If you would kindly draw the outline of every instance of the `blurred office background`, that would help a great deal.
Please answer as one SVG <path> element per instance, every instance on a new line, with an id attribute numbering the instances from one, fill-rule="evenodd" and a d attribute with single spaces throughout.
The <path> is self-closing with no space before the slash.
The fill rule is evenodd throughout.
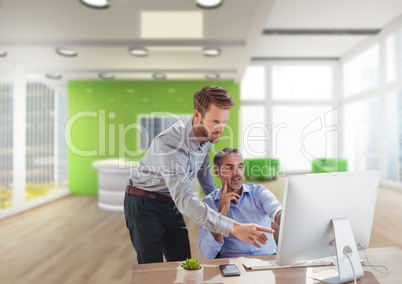
<path id="1" fill-rule="evenodd" d="M 213 153 L 229 146 L 240 148 L 246 159 L 267 159 L 278 162 L 277 180 L 263 182 L 280 196 L 283 190 L 283 178 L 289 174 L 313 172 L 318 161 L 328 160 L 347 164 L 342 170 L 354 171 L 375 169 L 381 171 L 380 208 L 376 213 L 374 246 L 402 246 L 395 237 L 402 228 L 395 226 L 402 215 L 402 2 L 398 0 L 226 0 L 216 7 L 202 7 L 193 0 L 105 0 L 107 6 L 93 7 L 78 0 L 0 0 L 0 266 L 10 283 L 29 283 L 128 283 L 135 254 L 131 246 L 121 210 L 124 181 L 154 136 L 180 117 L 193 115 L 192 95 L 205 85 L 218 85 L 227 88 L 236 101 L 230 120 L 220 142 L 213 147 Z M 191 230 L 193 252 L 198 256 L 196 234 Z M 119 173 L 101 178 L 101 170 Z M 197 227 L 189 221 L 191 229 Z"/>

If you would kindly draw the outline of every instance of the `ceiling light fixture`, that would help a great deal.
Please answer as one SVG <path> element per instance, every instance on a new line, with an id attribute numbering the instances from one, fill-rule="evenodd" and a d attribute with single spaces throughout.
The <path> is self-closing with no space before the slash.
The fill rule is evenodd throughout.
<path id="1" fill-rule="evenodd" d="M 219 79 L 220 75 L 217 73 L 209 73 L 205 75 L 206 80 L 207 79 L 214 80 Z"/>
<path id="2" fill-rule="evenodd" d="M 58 80 L 62 78 L 62 75 L 61 74 L 53 73 L 48 73 L 44 76 L 46 76 L 46 78 L 54 80 Z"/>
<path id="3" fill-rule="evenodd" d="M 7 52 L 4 50 L 0 50 L 0 57 L 6 57 L 7 56 Z"/>
<path id="4" fill-rule="evenodd" d="M 70 49 L 62 48 L 57 48 L 56 50 L 57 54 L 62 55 L 60 56 L 73 57 L 77 56 L 78 53 L 75 51 Z"/>
<path id="5" fill-rule="evenodd" d="M 208 57 L 214 57 L 220 55 L 221 52 L 219 48 L 204 48 L 203 50 L 203 54 Z"/>
<path id="6" fill-rule="evenodd" d="M 114 78 L 114 74 L 110 73 L 100 73 L 99 76 L 101 79 L 108 80 L 113 80 Z"/>
<path id="7" fill-rule="evenodd" d="M 214 9 L 219 7 L 223 4 L 223 0 L 196 0 L 195 3 L 198 7 L 205 9 Z"/>
<path id="8" fill-rule="evenodd" d="M 163 73 L 154 73 L 153 76 L 153 78 L 158 80 L 162 80 L 166 79 L 166 75 Z"/>
<path id="9" fill-rule="evenodd" d="M 129 50 L 130 54 L 131 54 L 138 57 L 144 57 L 148 55 L 148 50 L 145 48 L 130 48 Z"/>
<path id="10" fill-rule="evenodd" d="M 80 0 L 81 3 L 88 7 L 98 9 L 105 9 L 109 7 L 110 5 L 110 1 L 108 0 Z"/>

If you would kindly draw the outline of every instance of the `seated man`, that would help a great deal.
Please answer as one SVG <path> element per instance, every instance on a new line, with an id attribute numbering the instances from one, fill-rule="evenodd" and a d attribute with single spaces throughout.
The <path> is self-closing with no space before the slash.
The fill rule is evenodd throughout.
<path id="1" fill-rule="evenodd" d="M 261 185 L 249 184 L 243 184 L 244 178 L 244 168 L 243 159 L 239 150 L 232 148 L 225 148 L 214 157 L 214 168 L 215 174 L 219 177 L 222 182 L 222 187 L 212 192 L 203 200 L 208 206 L 226 216 L 240 223 L 252 223 L 271 228 L 271 217 L 277 225 L 280 223 L 281 213 L 282 206 L 275 197 L 268 189 Z M 232 235 L 225 237 L 223 235 L 214 233 L 201 226 L 200 230 L 199 247 L 202 254 L 207 258 L 215 258 L 220 251 L 220 257 L 234 257 L 256 255 L 276 254 L 277 246 L 272 235 L 270 235 L 267 242 L 259 248 L 242 242 Z"/>

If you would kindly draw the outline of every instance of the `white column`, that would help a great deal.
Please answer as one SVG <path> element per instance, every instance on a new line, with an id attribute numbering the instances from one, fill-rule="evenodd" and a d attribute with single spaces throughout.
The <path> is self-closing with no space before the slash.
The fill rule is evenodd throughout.
<path id="1" fill-rule="evenodd" d="M 268 142 L 266 140 L 265 151 L 269 153 L 269 157 L 277 158 L 277 142 L 274 133 L 273 121 L 272 117 L 273 109 L 273 101 L 272 96 L 273 98 L 272 69 L 272 63 L 265 63 L 265 101 L 265 121 L 266 125 L 270 131 L 270 138 Z"/>
<path id="2" fill-rule="evenodd" d="M 338 130 L 337 141 L 333 141 L 333 149 L 332 149 L 334 157 L 341 158 L 345 158 L 344 145 L 344 137 L 343 135 L 345 127 L 344 122 L 344 113 L 343 109 L 342 100 L 344 96 L 343 79 L 343 68 L 339 61 L 332 64 L 333 75 L 332 78 L 332 102 L 333 100 L 332 107 L 333 109 L 338 108 Z M 335 134 L 333 139 L 336 139 Z"/>
<path id="3" fill-rule="evenodd" d="M 388 168 L 387 170 L 387 127 L 380 127 L 387 125 L 386 116 L 387 118 L 387 96 L 389 96 L 389 92 L 382 92 L 378 94 L 379 100 L 379 120 L 380 118 L 378 134 L 379 140 L 379 168 L 381 175 L 380 179 L 382 183 L 382 181 L 386 180 Z M 386 43 L 383 37 L 379 42 L 379 82 L 378 86 L 385 86 L 386 82 Z M 397 153 L 394 154 L 397 155 Z"/>
<path id="4" fill-rule="evenodd" d="M 17 208 L 22 206 L 25 201 L 26 168 L 26 96 L 27 98 L 26 89 L 26 75 L 24 66 L 18 63 L 14 66 L 13 89 L 13 207 Z"/>

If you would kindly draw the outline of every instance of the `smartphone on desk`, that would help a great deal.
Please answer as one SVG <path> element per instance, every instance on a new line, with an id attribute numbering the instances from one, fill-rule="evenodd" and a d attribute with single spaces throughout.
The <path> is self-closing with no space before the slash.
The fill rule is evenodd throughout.
<path id="1" fill-rule="evenodd" d="M 240 271 L 236 265 L 234 264 L 225 264 L 223 265 L 219 265 L 219 267 L 221 271 L 222 276 L 240 276 Z"/>

